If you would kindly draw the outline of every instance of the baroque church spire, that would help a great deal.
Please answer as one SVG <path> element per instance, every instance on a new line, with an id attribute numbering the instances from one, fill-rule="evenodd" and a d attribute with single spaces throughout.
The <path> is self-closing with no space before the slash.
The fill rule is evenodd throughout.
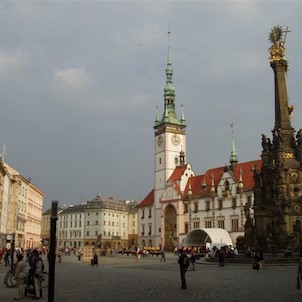
<path id="1" fill-rule="evenodd" d="M 170 46 L 170 35 L 171 33 L 169 29 L 168 32 L 168 50 L 167 55 L 166 78 L 166 84 L 164 88 L 164 110 L 163 115 L 161 120 L 157 119 L 155 121 L 155 126 L 157 126 L 166 123 L 172 124 L 181 125 L 185 126 L 185 121 L 183 112 L 183 108 L 182 111 L 181 117 L 180 121 L 177 117 L 175 109 L 175 88 L 173 82 L 173 71 L 171 59 Z"/>

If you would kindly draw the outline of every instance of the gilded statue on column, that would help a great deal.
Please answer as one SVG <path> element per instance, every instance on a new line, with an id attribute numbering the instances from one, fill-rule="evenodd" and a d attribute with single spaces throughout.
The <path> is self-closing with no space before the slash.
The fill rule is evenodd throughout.
<path id="1" fill-rule="evenodd" d="M 269 58 L 271 62 L 282 60 L 286 60 L 285 55 L 285 44 L 286 34 L 291 31 L 287 30 L 289 29 L 284 30 L 283 31 L 282 26 L 276 25 L 271 31 L 269 35 L 269 40 L 272 44 L 273 45 L 269 48 L 270 56 Z"/>

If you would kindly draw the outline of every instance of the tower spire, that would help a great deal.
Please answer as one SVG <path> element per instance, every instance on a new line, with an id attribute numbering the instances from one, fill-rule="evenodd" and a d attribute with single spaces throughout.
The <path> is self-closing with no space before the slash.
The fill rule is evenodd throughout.
<path id="1" fill-rule="evenodd" d="M 171 124 L 182 128 L 182 129 L 186 127 L 184 115 L 182 110 L 181 118 L 179 120 L 176 114 L 175 105 L 175 88 L 173 82 L 173 72 L 171 56 L 171 32 L 169 28 L 167 32 L 168 34 L 168 40 L 167 59 L 167 63 L 165 71 L 166 71 L 166 83 L 164 89 L 164 110 L 163 115 L 161 119 L 155 121 L 155 128 L 159 128 L 166 124 Z"/>
<path id="2" fill-rule="evenodd" d="M 230 125 L 232 133 L 232 147 L 230 159 L 230 162 L 232 170 L 234 170 L 235 167 L 238 162 L 238 158 L 236 153 L 234 137 L 234 126 L 233 121 Z"/>
<path id="3" fill-rule="evenodd" d="M 167 58 L 166 77 L 166 85 L 164 89 L 165 105 L 166 106 L 170 107 L 171 111 L 174 111 L 175 101 L 175 88 L 173 82 L 173 70 L 171 61 L 170 48 L 170 36 L 171 32 L 172 31 L 168 30 L 168 51 Z"/>

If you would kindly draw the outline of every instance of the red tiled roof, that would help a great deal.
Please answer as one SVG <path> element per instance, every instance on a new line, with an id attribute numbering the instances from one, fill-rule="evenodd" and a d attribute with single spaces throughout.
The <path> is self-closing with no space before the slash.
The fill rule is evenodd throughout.
<path id="1" fill-rule="evenodd" d="M 180 180 L 180 179 L 184 172 L 187 168 L 187 164 L 182 166 L 177 166 L 174 170 L 169 179 L 170 180 Z"/>
<path id="2" fill-rule="evenodd" d="M 189 183 L 191 183 L 191 187 L 193 196 L 209 196 L 211 188 L 212 180 L 212 174 L 214 177 L 214 183 L 216 191 L 217 189 L 217 185 L 226 167 L 219 167 L 207 170 L 205 174 L 191 177 L 190 178 L 186 187 L 184 195 L 187 197 Z M 254 186 L 254 178 L 252 169 L 257 166 L 258 170 L 261 171 L 262 165 L 262 160 L 257 160 L 253 161 L 247 162 L 237 164 L 233 173 L 233 175 L 237 182 L 239 181 L 240 177 L 240 170 L 242 169 L 243 173 L 242 178 L 244 190 L 252 190 Z M 207 186 L 205 191 L 203 191 L 202 186 L 205 182 Z"/>
<path id="3" fill-rule="evenodd" d="M 137 208 L 141 207 L 152 206 L 154 203 L 154 189 L 152 189 L 149 193 L 137 206 Z"/>

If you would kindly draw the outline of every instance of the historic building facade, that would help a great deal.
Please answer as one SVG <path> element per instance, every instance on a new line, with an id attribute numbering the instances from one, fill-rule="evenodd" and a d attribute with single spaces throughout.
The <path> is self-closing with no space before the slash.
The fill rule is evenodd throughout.
<path id="1" fill-rule="evenodd" d="M 11 242 L 13 235 L 14 237 L 16 247 L 29 248 L 39 247 L 41 244 L 41 228 L 42 212 L 44 193 L 29 180 L 25 178 L 21 174 L 6 163 L 2 162 L 7 175 L 4 182 L 5 188 L 2 199 L 2 208 L 1 223 L 3 236 L 6 236 L 6 242 Z"/>
<path id="2" fill-rule="evenodd" d="M 0 248 L 5 246 L 6 242 L 7 230 L 7 222 L 9 195 L 9 178 L 8 173 L 0 157 Z"/>
<path id="3" fill-rule="evenodd" d="M 117 200 L 112 197 L 102 197 L 98 194 L 95 198 L 80 205 L 74 205 L 66 207 L 58 213 L 57 234 L 59 247 L 64 248 L 82 249 L 85 246 L 91 246 L 101 248 L 110 248 L 119 249 L 131 247 L 137 244 L 137 210 L 136 208 L 137 202 L 133 201 L 123 201 Z M 46 211 L 45 215 L 48 216 Z"/>
<path id="4" fill-rule="evenodd" d="M 77 205 L 65 207 L 58 211 L 57 232 L 58 248 L 67 248 L 80 249 L 84 246 L 85 216 L 84 210 L 85 208 L 85 204 L 80 204 L 82 205 Z"/>
<path id="5" fill-rule="evenodd" d="M 254 185 L 253 169 L 261 169 L 262 164 L 261 160 L 239 163 L 235 148 L 234 138 L 232 138 L 232 148 L 229 165 L 208 170 L 205 174 L 196 176 L 190 163 L 186 163 L 186 125 L 184 115 L 182 110 L 180 119 L 177 118 L 175 110 L 175 90 L 172 79 L 173 71 L 170 56 L 170 44 L 168 50 L 168 61 L 166 71 L 166 85 L 164 91 L 164 111 L 161 119 L 156 115 L 154 130 L 154 187 L 150 192 L 138 205 L 138 222 L 139 226 L 138 241 L 141 247 L 152 247 L 159 248 L 164 247 L 168 250 L 172 250 L 176 246 L 182 245 L 186 236 L 195 229 L 205 228 L 221 228 L 227 230 L 231 236 L 234 246 L 238 240 L 243 238 L 246 224 L 250 224 L 253 220 L 254 195 L 253 191 Z"/>

